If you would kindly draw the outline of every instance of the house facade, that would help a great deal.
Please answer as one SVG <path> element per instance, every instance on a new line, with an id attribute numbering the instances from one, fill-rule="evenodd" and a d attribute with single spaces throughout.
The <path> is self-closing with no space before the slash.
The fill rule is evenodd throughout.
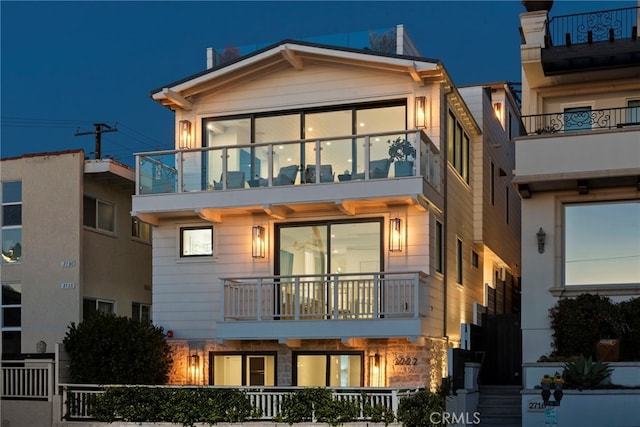
<path id="1" fill-rule="evenodd" d="M 523 345 L 523 362 L 536 362 L 540 356 L 551 353 L 552 334 L 548 311 L 560 299 L 590 292 L 608 296 L 617 302 L 639 294 L 640 284 L 640 90 L 637 31 L 638 7 L 549 18 L 547 10 L 521 14 L 523 39 L 521 47 L 522 73 L 523 121 L 527 135 L 516 140 L 516 175 L 514 181 L 522 197 L 522 257 L 523 297 L 527 302 L 522 311 Z"/>
<path id="2" fill-rule="evenodd" d="M 30 355 L 53 356 L 56 344 L 61 343 L 71 322 L 79 323 L 90 312 L 98 310 L 150 320 L 151 298 L 151 251 L 150 226 L 130 217 L 131 204 L 130 197 L 134 191 L 135 175 L 132 169 L 112 160 L 86 160 L 82 150 L 35 154 L 1 160 L 2 242 L 2 261 L 0 268 L 2 283 L 2 360 L 21 360 Z"/>
<path id="3" fill-rule="evenodd" d="M 461 323 L 475 323 L 506 277 L 519 277 L 519 206 L 515 192 L 497 183 L 492 206 L 487 165 L 498 176 L 513 171 L 513 147 L 492 103 L 500 98 L 505 111 L 512 109 L 508 87 L 457 90 L 440 61 L 420 57 L 401 25 L 386 36 L 394 42 L 390 50 L 373 43 L 366 49 L 287 40 L 217 65 L 212 59 L 208 70 L 152 91 L 151 98 L 175 112 L 175 150 L 136 154 L 136 188 L 131 215 L 153 225 L 153 320 L 165 329 L 175 354 L 171 383 L 240 386 L 436 387 L 447 373 L 447 349 L 461 345 Z M 481 128 L 489 122 L 492 144 L 488 149 Z"/>

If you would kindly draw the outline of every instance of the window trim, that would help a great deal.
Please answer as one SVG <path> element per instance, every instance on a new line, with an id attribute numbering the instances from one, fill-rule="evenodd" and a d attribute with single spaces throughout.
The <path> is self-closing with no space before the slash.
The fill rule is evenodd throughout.
<path id="1" fill-rule="evenodd" d="M 179 244 L 177 248 L 178 250 L 178 260 L 209 259 L 214 257 L 215 251 L 215 242 L 214 225 L 207 225 L 201 224 L 199 225 L 184 225 L 178 227 L 178 237 Z M 210 230 L 211 242 L 211 253 L 205 254 L 201 254 L 185 255 L 183 247 L 184 241 L 184 231 L 191 230 L 206 230 Z"/>

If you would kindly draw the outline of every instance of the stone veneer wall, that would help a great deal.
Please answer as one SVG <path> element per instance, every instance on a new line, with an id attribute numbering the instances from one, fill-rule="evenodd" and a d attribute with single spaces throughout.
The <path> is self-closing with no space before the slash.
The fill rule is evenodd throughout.
<path id="1" fill-rule="evenodd" d="M 277 386 L 290 386 L 293 382 L 293 351 L 324 351 L 328 352 L 343 351 L 363 351 L 364 379 L 364 387 L 370 387 L 370 361 L 376 353 L 380 355 L 381 376 L 386 377 L 385 387 L 398 388 L 426 387 L 434 391 L 446 374 L 446 356 L 447 344 L 444 340 L 430 339 L 421 340 L 424 345 L 399 339 L 355 340 L 348 345 L 339 340 L 305 340 L 300 348 L 291 347 L 271 341 L 255 341 L 239 342 L 222 345 L 214 341 L 202 342 L 193 342 L 174 340 L 168 341 L 172 348 L 174 361 L 170 374 L 169 384 L 182 385 L 191 383 L 188 371 L 188 356 L 195 353 L 200 357 L 196 375 L 198 379 L 195 384 L 208 384 L 209 372 L 209 352 L 275 352 L 277 356 Z"/>

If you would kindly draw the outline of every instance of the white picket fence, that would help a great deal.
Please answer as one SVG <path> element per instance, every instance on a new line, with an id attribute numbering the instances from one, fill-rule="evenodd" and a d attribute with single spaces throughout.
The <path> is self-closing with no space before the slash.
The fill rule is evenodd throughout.
<path id="1" fill-rule="evenodd" d="M 23 360 L 19 361 L 2 361 L 2 382 L 1 395 L 2 399 L 30 399 L 51 401 L 54 393 L 54 363 L 50 360 Z"/>

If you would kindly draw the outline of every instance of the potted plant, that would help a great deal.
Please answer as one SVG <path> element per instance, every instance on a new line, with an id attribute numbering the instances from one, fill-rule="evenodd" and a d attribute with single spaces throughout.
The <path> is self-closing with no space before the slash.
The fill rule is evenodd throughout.
<path id="1" fill-rule="evenodd" d="M 396 139 L 387 141 L 389 148 L 388 152 L 389 154 L 390 162 L 394 163 L 395 173 L 395 177 L 404 176 L 413 176 L 413 168 L 416 150 L 410 141 L 402 137 L 397 137 Z"/>

